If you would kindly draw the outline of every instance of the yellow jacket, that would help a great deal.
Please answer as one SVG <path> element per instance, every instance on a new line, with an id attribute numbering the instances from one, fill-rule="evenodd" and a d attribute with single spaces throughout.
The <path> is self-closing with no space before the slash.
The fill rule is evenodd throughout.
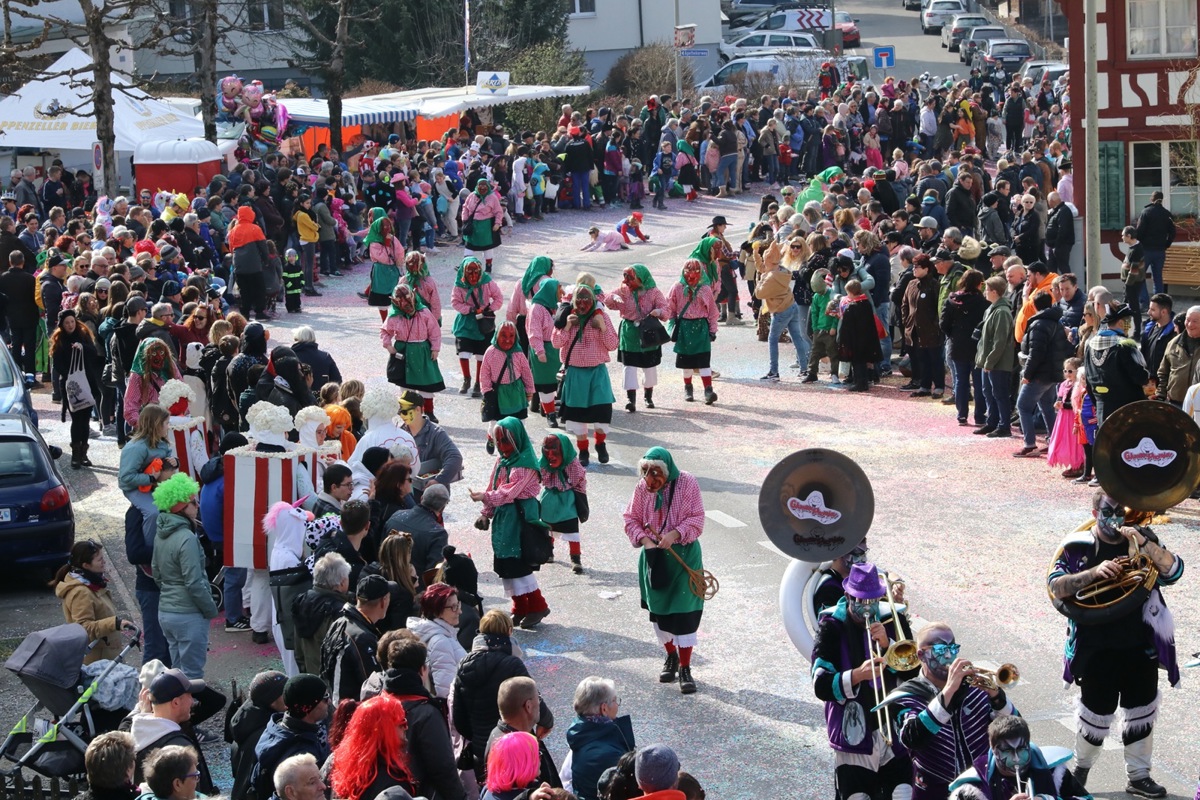
<path id="1" fill-rule="evenodd" d="M 317 243 L 319 239 L 319 226 L 315 219 L 307 213 L 299 210 L 294 213 L 293 218 L 297 228 L 299 238 L 302 243 Z"/>

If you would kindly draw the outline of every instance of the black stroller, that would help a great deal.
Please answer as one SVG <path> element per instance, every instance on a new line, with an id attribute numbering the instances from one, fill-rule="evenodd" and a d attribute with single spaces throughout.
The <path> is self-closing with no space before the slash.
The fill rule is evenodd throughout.
<path id="1" fill-rule="evenodd" d="M 105 681 L 133 648 L 140 647 L 140 631 L 134 631 L 128 643 L 103 671 L 90 680 L 83 670 L 83 660 L 95 643 L 89 643 L 87 631 L 79 624 L 69 623 L 29 634 L 5 664 L 35 697 L 35 702 L 14 726 L 0 747 L 0 776 L 19 782 L 24 780 L 22 770 L 28 769 L 50 778 L 61 778 L 85 774 L 84 757 L 89 741 L 100 733 L 115 729 L 124 713 L 104 710 L 93 700 Z M 50 718 L 38 715 L 44 709 Z"/>

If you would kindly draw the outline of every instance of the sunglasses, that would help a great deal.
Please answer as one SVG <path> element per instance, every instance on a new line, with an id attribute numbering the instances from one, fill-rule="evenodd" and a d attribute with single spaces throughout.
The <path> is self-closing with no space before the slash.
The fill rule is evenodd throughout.
<path id="1" fill-rule="evenodd" d="M 951 659 L 956 658 L 961 648 L 961 644 L 953 643 L 937 643 L 930 646 L 930 650 L 934 656 L 940 659 L 948 658 Z"/>

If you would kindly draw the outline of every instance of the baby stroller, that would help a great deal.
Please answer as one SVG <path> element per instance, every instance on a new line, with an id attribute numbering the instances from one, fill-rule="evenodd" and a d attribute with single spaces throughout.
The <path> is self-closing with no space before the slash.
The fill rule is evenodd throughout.
<path id="1" fill-rule="evenodd" d="M 14 726 L 0 747 L 0 778 L 11 777 L 15 786 L 22 785 L 24 768 L 51 778 L 61 778 L 85 774 L 84 755 L 89 742 L 98 734 L 113 730 L 137 700 L 137 672 L 121 663 L 132 648 L 140 647 L 140 631 L 134 631 L 128 643 L 113 661 L 99 661 L 85 668 L 82 660 L 96 643 L 89 643 L 87 631 L 78 623 L 69 623 L 29 634 L 5 664 L 35 697 L 35 702 Z M 17 752 L 25 745 L 31 745 L 22 754 Z M 114 671 L 120 671 L 122 680 L 117 680 Z M 44 709 L 50 718 L 38 715 Z"/>

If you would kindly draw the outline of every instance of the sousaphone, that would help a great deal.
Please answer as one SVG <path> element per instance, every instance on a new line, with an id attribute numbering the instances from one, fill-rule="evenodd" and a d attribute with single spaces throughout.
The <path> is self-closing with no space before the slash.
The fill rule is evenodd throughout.
<path id="1" fill-rule="evenodd" d="M 1124 521 L 1125 525 L 1146 525 L 1154 513 L 1167 510 L 1188 498 L 1200 484 L 1200 428 L 1191 417 L 1173 405 L 1157 401 L 1139 401 L 1121 407 L 1105 420 L 1096 434 L 1094 472 L 1104 492 L 1127 509 Z M 1137 552 L 1118 560 L 1123 568 L 1118 576 L 1090 584 L 1071 597 L 1051 599 L 1057 610 L 1080 625 L 1097 625 L 1121 618 L 1144 604 L 1158 579 L 1158 572 L 1147 555 Z"/>
<path id="2" fill-rule="evenodd" d="M 772 469 L 764 481 L 759 496 L 760 522 L 770 541 L 784 553 L 794 559 L 785 571 L 779 590 L 779 601 L 785 630 L 796 649 L 806 658 L 810 658 L 818 620 L 814 600 L 821 570 L 833 560 L 849 553 L 864 540 L 873 518 L 874 500 L 872 488 L 866 475 L 856 463 L 843 454 L 825 449 L 808 449 L 788 455 Z"/>

